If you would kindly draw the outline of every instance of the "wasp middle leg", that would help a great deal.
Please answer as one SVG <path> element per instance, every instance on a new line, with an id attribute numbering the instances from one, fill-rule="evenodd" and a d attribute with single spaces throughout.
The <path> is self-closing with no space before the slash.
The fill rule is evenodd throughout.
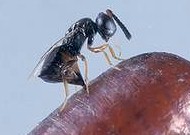
<path id="1" fill-rule="evenodd" d="M 84 55 L 80 54 L 78 56 L 84 63 L 84 69 L 85 83 L 85 88 L 88 94 L 89 94 L 88 83 L 88 64 L 86 59 Z"/>

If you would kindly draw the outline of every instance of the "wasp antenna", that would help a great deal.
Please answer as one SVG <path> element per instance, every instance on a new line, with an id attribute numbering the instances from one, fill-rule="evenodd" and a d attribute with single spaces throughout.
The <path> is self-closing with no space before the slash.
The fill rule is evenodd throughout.
<path id="1" fill-rule="evenodd" d="M 113 15 L 113 12 L 109 9 L 107 9 L 106 12 L 108 15 L 109 16 L 113 18 L 114 18 L 114 19 L 117 23 L 124 33 L 128 40 L 130 40 L 132 36 L 131 35 L 125 26 L 119 19 L 114 13 Z"/>

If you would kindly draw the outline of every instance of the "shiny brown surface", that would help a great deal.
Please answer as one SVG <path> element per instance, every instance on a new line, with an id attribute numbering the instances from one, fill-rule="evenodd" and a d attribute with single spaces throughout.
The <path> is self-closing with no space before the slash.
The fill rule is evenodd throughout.
<path id="1" fill-rule="evenodd" d="M 186 135 L 190 134 L 190 62 L 186 61 L 186 60 L 172 54 L 164 53 L 150 53 L 137 56 L 122 62 L 116 66 L 122 70 L 110 69 L 91 82 L 89 87 L 90 93 L 88 96 L 84 90 L 77 93 L 70 98 L 65 108 L 61 114 L 57 109 L 38 125 L 29 135 L 107 135 L 178 135 Z"/>

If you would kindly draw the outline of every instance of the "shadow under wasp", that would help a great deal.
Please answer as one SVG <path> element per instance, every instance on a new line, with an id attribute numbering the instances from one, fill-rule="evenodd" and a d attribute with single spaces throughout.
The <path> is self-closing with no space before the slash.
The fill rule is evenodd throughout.
<path id="1" fill-rule="evenodd" d="M 110 9 L 106 9 L 106 13 L 100 12 L 97 17 L 95 22 L 89 18 L 84 18 L 79 20 L 70 27 L 63 38 L 58 41 L 43 55 L 32 73 L 34 75 L 39 67 L 41 67 L 40 72 L 38 76 L 39 77 L 46 82 L 55 83 L 64 82 L 65 98 L 61 111 L 62 111 L 67 101 L 68 95 L 68 84 L 80 85 L 84 87 L 89 94 L 88 87 L 88 83 L 87 79 L 88 69 L 87 61 L 84 55 L 81 54 L 80 51 L 85 41 L 87 40 L 87 48 L 92 52 L 96 53 L 103 52 L 104 55 L 109 64 L 112 65 L 112 64 L 105 50 L 108 47 L 113 58 L 118 60 L 122 60 L 116 56 L 112 47 L 107 44 L 104 44 L 98 47 L 93 47 L 94 36 L 98 33 L 105 42 L 107 43 L 109 39 L 115 34 L 116 30 L 116 26 L 115 22 L 118 24 L 128 40 L 130 41 L 131 35 L 127 29 L 124 25 L 114 13 Z M 82 76 L 77 62 L 79 57 L 84 63 L 84 72 L 85 80 Z"/>

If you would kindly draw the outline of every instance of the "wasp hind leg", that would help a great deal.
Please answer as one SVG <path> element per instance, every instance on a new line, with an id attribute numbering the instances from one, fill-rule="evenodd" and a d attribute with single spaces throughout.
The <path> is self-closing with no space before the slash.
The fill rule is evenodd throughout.
<path id="1" fill-rule="evenodd" d="M 78 56 L 84 63 L 84 69 L 85 83 L 85 88 L 88 94 L 89 94 L 88 83 L 88 64 L 86 59 L 84 55 L 80 54 Z"/>
<path id="2" fill-rule="evenodd" d="M 65 106 L 67 103 L 68 95 L 69 95 L 68 82 L 65 80 L 63 80 L 64 90 L 65 97 L 62 105 L 60 109 L 60 112 L 62 112 L 65 107 Z"/>

